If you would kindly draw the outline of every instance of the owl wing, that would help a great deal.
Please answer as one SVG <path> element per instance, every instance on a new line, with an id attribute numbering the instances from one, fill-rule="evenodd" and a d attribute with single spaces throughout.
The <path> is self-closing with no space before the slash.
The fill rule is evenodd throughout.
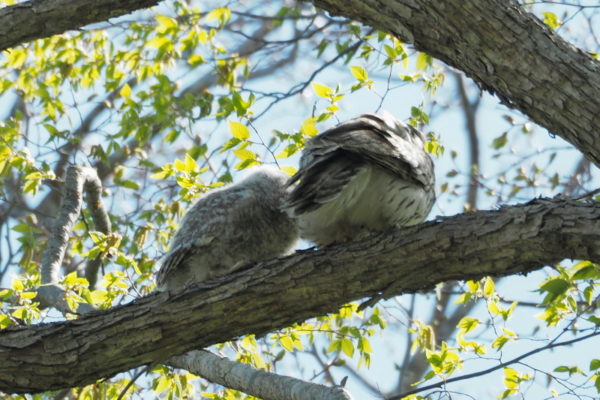
<path id="1" fill-rule="evenodd" d="M 179 245 L 169 250 L 169 251 L 161 261 L 161 267 L 156 276 L 157 285 L 160 286 L 170 278 L 168 277 L 179 269 L 183 262 L 190 259 L 196 253 L 207 250 L 207 246 L 216 238 L 213 236 L 205 236 L 191 242 Z"/>
<path id="2" fill-rule="evenodd" d="M 215 239 L 221 239 L 227 235 L 230 223 L 230 210 L 241 199 L 244 190 L 233 186 L 223 189 L 212 191 L 200 199 L 190 208 L 181 221 L 179 229 L 174 236 L 171 243 L 171 248 L 162 260 L 161 267 L 156 276 L 156 281 L 159 286 L 168 279 L 170 275 L 177 271 L 183 264 L 188 259 L 199 252 L 207 251 Z M 215 267 L 212 265 L 201 266 L 208 269 Z"/>
<path id="3" fill-rule="evenodd" d="M 382 167 L 406 181 L 415 183 L 428 188 L 433 185 L 433 163 L 423 148 L 424 137 L 418 130 L 399 121 L 388 115 L 365 114 L 345 122 L 318 135 L 308 142 L 301 159 L 299 172 L 290 180 L 290 185 L 296 184 L 289 195 L 287 206 L 299 214 L 316 209 L 338 196 L 345 187 L 357 176 L 358 172 L 368 164 L 372 164 Z"/>
<path id="4" fill-rule="evenodd" d="M 379 115 L 371 114 L 365 114 L 350 120 L 322 133 L 314 139 L 317 147 L 337 146 L 347 152 L 357 155 L 367 162 L 377 165 L 407 181 L 416 183 L 427 187 L 433 185 L 429 176 L 433 175 L 433 162 L 423 148 L 425 140 L 422 133 L 414 127 L 407 125 L 388 114 Z"/>

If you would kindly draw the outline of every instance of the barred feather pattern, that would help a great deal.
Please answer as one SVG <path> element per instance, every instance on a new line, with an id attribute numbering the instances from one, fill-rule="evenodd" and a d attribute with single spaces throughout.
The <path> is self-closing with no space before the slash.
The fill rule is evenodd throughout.
<path id="1" fill-rule="evenodd" d="M 365 114 L 340 124 L 320 134 L 308 141 L 301 158 L 299 171 L 290 180 L 291 191 L 284 208 L 296 221 L 302 237 L 321 247 L 332 243 L 359 239 L 373 232 L 380 232 L 396 227 L 413 225 L 422 222 L 427 216 L 435 201 L 435 182 L 433 161 L 424 150 L 425 138 L 419 130 L 396 119 L 389 114 Z"/>
<path id="2" fill-rule="evenodd" d="M 282 209 L 282 203 L 287 195 L 286 185 L 289 179 L 285 173 L 273 166 L 262 166 L 253 169 L 245 179 L 236 184 L 214 190 L 198 200 L 186 213 L 171 243 L 171 249 L 163 258 L 161 267 L 156 277 L 158 290 L 180 290 L 186 286 L 224 275 L 246 265 L 288 254 L 292 251 L 298 238 L 298 231 L 294 222 Z"/>

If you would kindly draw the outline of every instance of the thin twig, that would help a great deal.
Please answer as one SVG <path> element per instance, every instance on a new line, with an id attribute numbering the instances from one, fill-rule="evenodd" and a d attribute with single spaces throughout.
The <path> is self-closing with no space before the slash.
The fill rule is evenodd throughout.
<path id="1" fill-rule="evenodd" d="M 449 379 L 433 384 L 408 391 L 396 396 L 388 397 L 384 400 L 398 400 L 411 394 L 417 393 L 436 388 L 442 387 L 450 383 L 464 380 L 485 375 L 520 361 L 530 356 L 541 352 L 550 349 L 575 343 L 600 335 L 600 329 L 590 334 L 574 339 L 556 343 L 552 342 L 547 345 L 530 351 L 510 360 L 484 370 Z"/>

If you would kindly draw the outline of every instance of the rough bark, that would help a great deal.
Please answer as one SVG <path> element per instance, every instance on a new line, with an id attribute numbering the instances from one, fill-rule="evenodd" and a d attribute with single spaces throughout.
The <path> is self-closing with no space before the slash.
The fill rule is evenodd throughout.
<path id="1" fill-rule="evenodd" d="M 62 33 L 68 30 L 73 30 L 92 23 L 105 21 L 111 18 L 127 14 L 139 9 L 154 6 L 161 0 L 51 0 L 30 0 L 0 9 L 0 51 L 4 50 L 25 42 Z"/>
<path id="2" fill-rule="evenodd" d="M 260 335 L 318 315 L 336 311 L 344 303 L 383 292 L 386 297 L 432 288 L 437 282 L 460 279 L 478 279 L 486 275 L 499 276 L 528 272 L 570 257 L 600 262 L 600 204 L 539 199 L 527 204 L 490 211 L 473 212 L 375 236 L 363 241 L 333 246 L 319 251 L 307 250 L 288 257 L 271 261 L 178 294 L 165 292 L 145 297 L 133 303 L 71 321 L 8 329 L 0 332 L 0 392 L 32 392 L 84 385 L 143 364 L 165 360 L 173 356 L 252 333 Z"/>

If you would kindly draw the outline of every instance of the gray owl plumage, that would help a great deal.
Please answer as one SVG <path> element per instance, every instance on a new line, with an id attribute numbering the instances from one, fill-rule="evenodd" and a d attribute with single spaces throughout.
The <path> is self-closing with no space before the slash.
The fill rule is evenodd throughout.
<path id="1" fill-rule="evenodd" d="M 358 239 L 372 232 L 388 230 L 393 227 L 414 225 L 423 221 L 431 209 L 435 200 L 433 162 L 424 149 L 424 136 L 419 130 L 400 121 L 387 113 L 383 115 L 365 114 L 340 124 L 316 136 L 308 141 L 301 158 L 299 171 L 291 180 L 292 190 L 286 202 L 286 210 L 296 220 L 301 236 L 313 242 L 320 247 L 331 243 Z"/>
<path id="2" fill-rule="evenodd" d="M 293 221 L 281 208 L 286 195 L 286 185 L 289 178 L 284 172 L 272 166 L 262 166 L 253 169 L 249 176 L 238 183 L 212 191 L 197 201 L 187 212 L 181 222 L 180 227 L 172 239 L 171 249 L 165 256 L 157 276 L 157 285 L 160 290 L 180 289 L 188 285 L 227 274 L 239 267 L 250 263 L 269 259 L 290 253 L 298 238 L 298 231 Z"/>

